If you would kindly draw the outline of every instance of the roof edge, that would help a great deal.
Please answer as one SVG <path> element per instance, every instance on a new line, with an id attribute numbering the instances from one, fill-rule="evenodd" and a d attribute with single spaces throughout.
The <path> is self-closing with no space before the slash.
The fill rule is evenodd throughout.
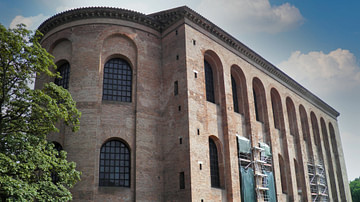
<path id="1" fill-rule="evenodd" d="M 146 15 L 142 13 L 130 10 L 112 7 L 86 7 L 73 9 L 56 14 L 45 21 L 39 26 L 38 30 L 42 32 L 44 35 L 54 28 L 66 23 L 78 20 L 92 18 L 112 18 L 130 21 L 144 25 L 160 32 L 162 32 L 181 19 L 186 18 L 223 42 L 244 57 L 247 61 L 251 61 L 254 65 L 256 67 L 287 87 L 306 100 L 318 107 L 327 114 L 336 119 L 340 114 L 340 113 L 286 74 L 254 51 L 213 23 L 187 6 L 181 6 L 179 7 Z"/>

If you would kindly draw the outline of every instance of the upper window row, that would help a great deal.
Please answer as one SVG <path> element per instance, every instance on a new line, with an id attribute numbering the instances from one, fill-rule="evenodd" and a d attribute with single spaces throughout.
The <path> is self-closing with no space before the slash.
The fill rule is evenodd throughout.
<path id="1" fill-rule="evenodd" d="M 122 59 L 118 58 L 114 58 L 109 60 L 104 66 L 103 89 L 103 94 L 102 99 L 105 100 L 117 101 L 126 102 L 131 102 L 132 98 L 132 70 L 128 62 Z M 59 67 L 57 71 L 60 73 L 61 78 L 55 78 L 54 83 L 68 90 L 69 85 L 70 71 L 70 65 L 67 61 Z"/>

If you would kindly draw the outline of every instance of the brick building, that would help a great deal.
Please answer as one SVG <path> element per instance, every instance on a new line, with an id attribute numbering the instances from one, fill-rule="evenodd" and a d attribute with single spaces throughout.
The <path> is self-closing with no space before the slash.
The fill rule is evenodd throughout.
<path id="1" fill-rule="evenodd" d="M 78 170 L 82 171 L 81 181 L 71 190 L 75 201 L 254 201 L 351 201 L 337 119 L 339 113 L 252 50 L 211 22 L 185 6 L 147 15 L 132 11 L 115 8 L 94 7 L 76 9 L 57 14 L 44 22 L 38 29 L 45 34 L 40 43 L 53 55 L 62 77 L 54 82 L 69 90 L 82 114 L 80 131 L 74 135 L 67 127 L 61 126 L 60 134 L 50 135 L 50 139 L 67 151 L 69 160 L 77 163 Z M 41 88 L 44 82 L 54 81 L 42 75 L 37 78 L 36 88 Z"/>

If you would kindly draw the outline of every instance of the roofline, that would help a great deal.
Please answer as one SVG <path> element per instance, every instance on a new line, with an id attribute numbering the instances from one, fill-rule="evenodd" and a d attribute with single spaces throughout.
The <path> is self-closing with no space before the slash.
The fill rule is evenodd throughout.
<path id="1" fill-rule="evenodd" d="M 56 14 L 42 23 L 38 28 L 44 35 L 54 28 L 66 23 L 79 20 L 93 18 L 109 18 L 125 20 L 141 24 L 160 32 L 162 32 L 181 19 L 186 18 L 223 42 L 244 57 L 242 58 L 253 64 L 257 68 L 270 76 L 290 89 L 303 98 L 319 108 L 327 114 L 336 119 L 341 114 L 301 85 L 254 51 L 207 19 L 186 6 L 182 6 L 173 9 L 162 11 L 147 15 L 137 12 L 125 9 L 105 7 L 90 7 L 73 9 Z"/>

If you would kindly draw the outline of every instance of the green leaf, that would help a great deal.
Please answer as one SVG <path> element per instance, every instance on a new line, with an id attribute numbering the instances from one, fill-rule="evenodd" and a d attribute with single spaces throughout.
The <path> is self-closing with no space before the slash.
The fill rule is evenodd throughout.
<path id="1" fill-rule="evenodd" d="M 73 199 L 69 190 L 80 178 L 80 172 L 76 170 L 75 163 L 66 161 L 66 151 L 57 152 L 52 143 L 47 142 L 47 135 L 59 131 L 58 126 L 65 124 L 75 132 L 79 129 L 81 113 L 77 110 L 75 102 L 68 91 L 52 83 L 47 84 L 41 89 L 34 90 L 29 88 L 28 84 L 32 82 L 35 75 L 44 74 L 51 77 L 59 76 L 48 69 L 50 67 L 56 67 L 53 61 L 53 57 L 40 45 L 39 40 L 41 36 L 40 32 L 33 33 L 25 29 L 23 24 L 14 29 L 7 29 L 0 24 L 0 104 L 1 108 L 0 123 L 0 201 L 68 201 Z M 51 176 L 55 174 L 60 177 L 57 182 L 53 182 Z"/>

